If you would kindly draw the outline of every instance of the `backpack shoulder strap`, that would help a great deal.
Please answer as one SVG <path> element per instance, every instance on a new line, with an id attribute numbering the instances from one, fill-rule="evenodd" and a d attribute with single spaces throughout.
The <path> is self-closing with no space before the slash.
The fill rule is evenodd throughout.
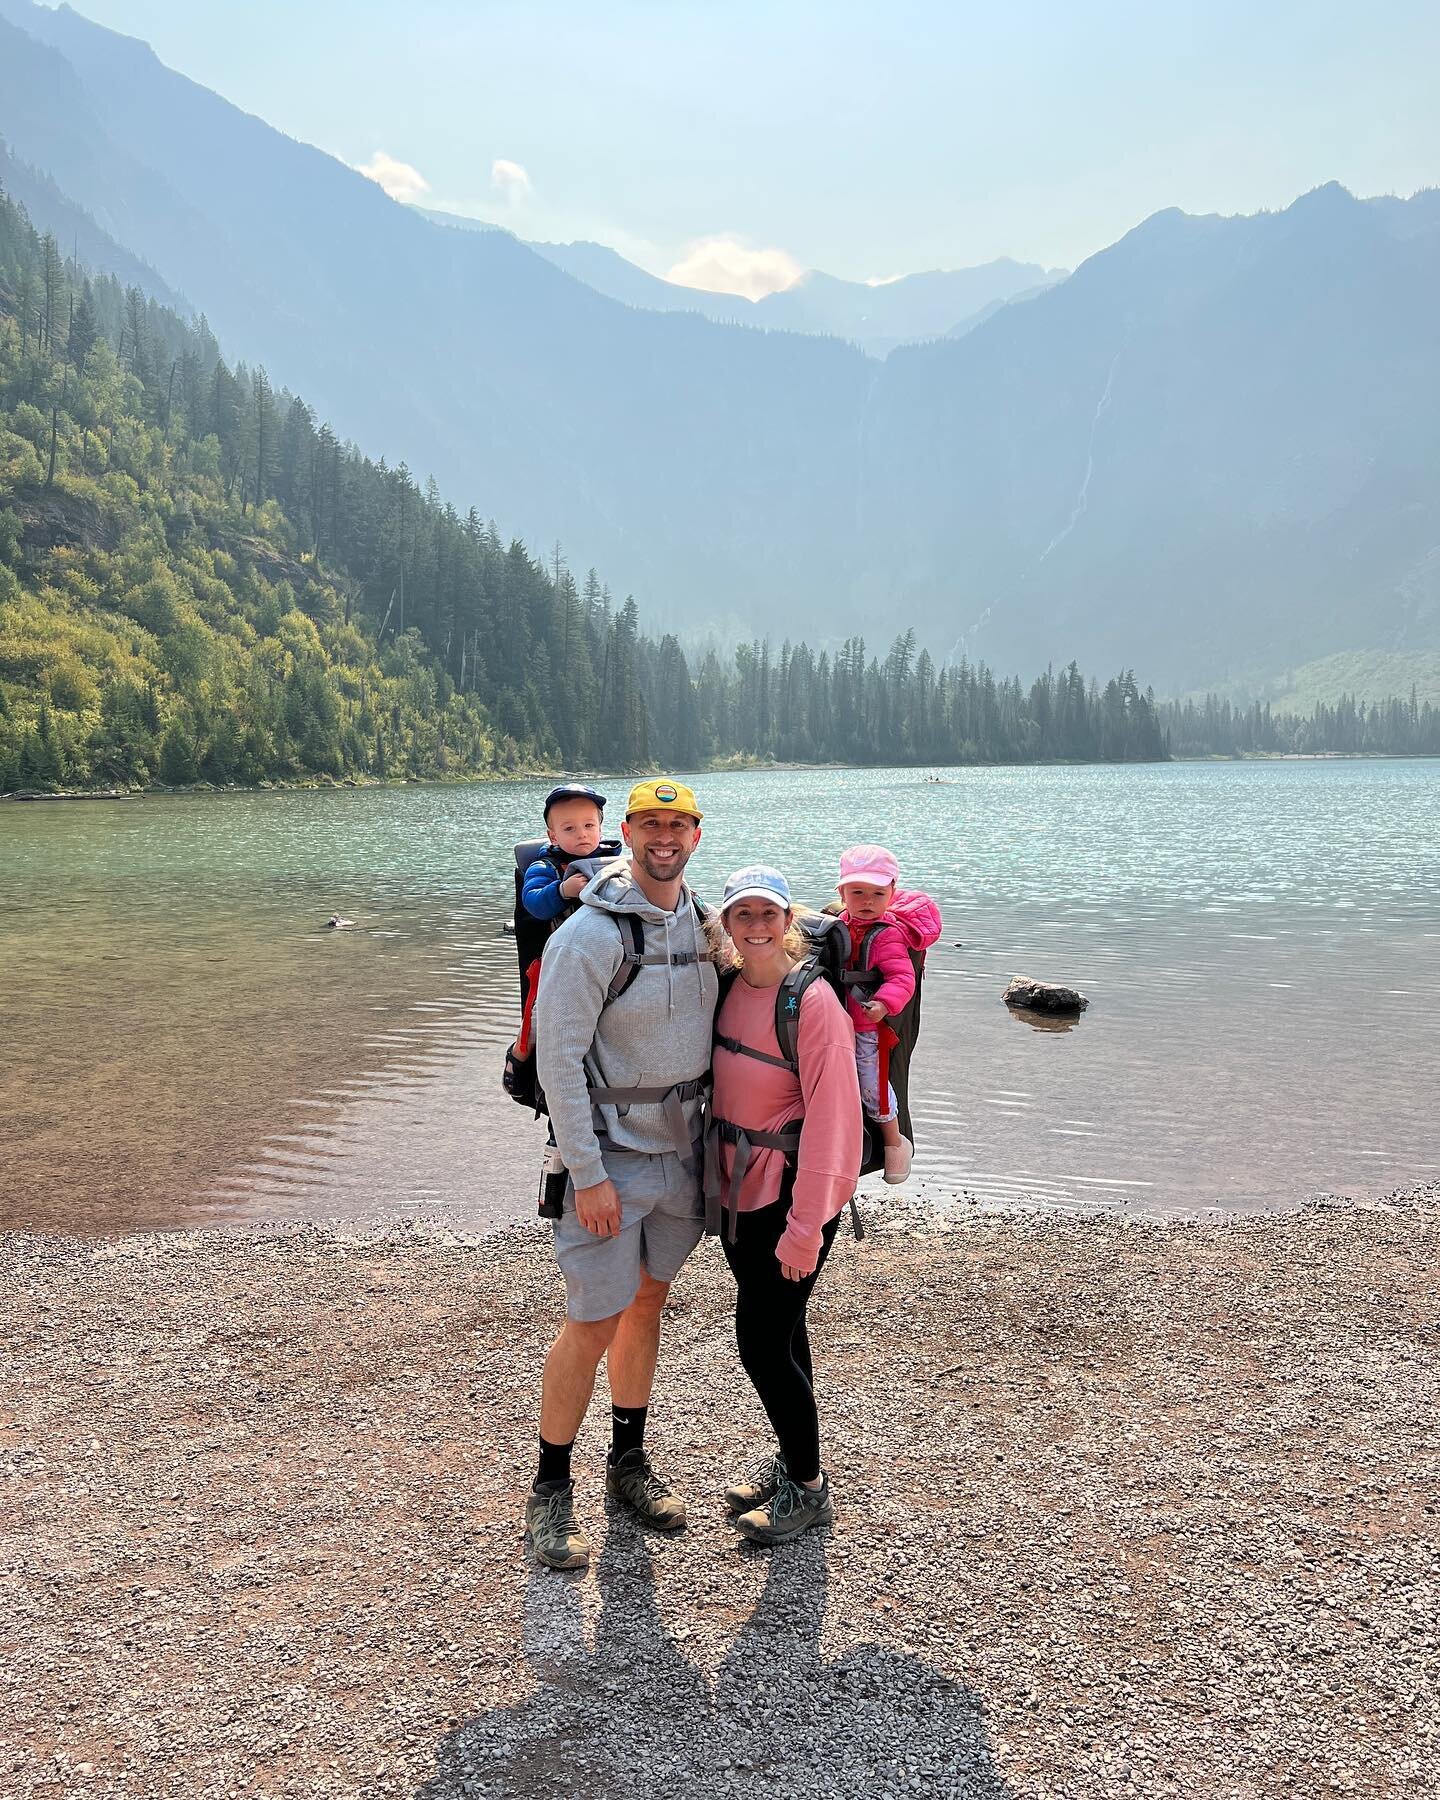
<path id="1" fill-rule="evenodd" d="M 805 993 L 815 980 L 824 978 L 818 958 L 811 956 L 796 964 L 783 979 L 776 991 L 775 1023 L 776 1035 L 782 1058 L 793 1071 L 798 1074 L 798 1032 L 801 1004 Z"/>
<path id="2" fill-rule="evenodd" d="M 871 947 L 882 932 L 892 928 L 888 921 L 882 920 L 872 925 L 865 934 L 860 947 L 858 966 L 867 972 L 871 966 Z"/>
<path id="3" fill-rule="evenodd" d="M 737 968 L 719 972 L 720 987 L 716 1011 L 715 1044 L 731 1052 L 798 1074 L 797 1044 L 800 1001 L 807 986 L 821 974 L 817 960 L 812 957 L 793 967 L 776 990 L 775 1025 L 779 1056 L 774 1056 L 725 1035 L 718 1028 L 720 1009 L 738 974 Z"/>
<path id="4" fill-rule="evenodd" d="M 603 1005 L 608 1005 L 625 992 L 634 980 L 644 961 L 644 924 L 634 913 L 613 914 L 622 939 L 622 960 L 608 987 Z M 625 941 L 628 934 L 630 942 L 627 947 Z"/>

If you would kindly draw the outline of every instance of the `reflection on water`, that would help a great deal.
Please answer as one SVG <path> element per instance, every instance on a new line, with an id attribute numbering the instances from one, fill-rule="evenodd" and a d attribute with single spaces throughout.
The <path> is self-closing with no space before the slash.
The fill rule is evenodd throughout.
<path id="1" fill-rule="evenodd" d="M 1283 1204 L 1316 1189 L 1371 1192 L 1440 1168 L 1430 1109 L 1440 977 L 1440 766 L 1367 762 L 954 771 L 937 784 L 919 770 L 740 773 L 702 778 L 706 832 L 692 872 L 704 893 L 741 861 L 777 861 L 807 898 L 826 899 L 845 842 L 878 839 L 897 851 L 906 884 L 930 889 L 945 908 L 946 933 L 931 953 L 913 1099 L 920 1144 L 914 1185 L 935 1198 L 964 1192 L 979 1203 L 1190 1212 Z M 515 1001 L 510 844 L 534 832 L 545 781 L 477 788 L 167 797 L 112 804 L 0 806 L 0 1000 L 7 1032 L 0 1072 L 0 1223 L 101 1230 L 213 1218 L 353 1215 L 415 1207 L 470 1224 L 528 1216 L 536 1184 L 540 1131 L 498 1087 Z M 1082 1020 L 1010 1013 L 998 996 L 1016 973 L 1078 986 L 1092 1001 Z"/>
<path id="2" fill-rule="evenodd" d="M 1030 1008 L 1011 1006 L 1008 1009 L 1011 1019 L 1036 1031 L 1054 1033 L 1067 1033 L 1074 1029 L 1082 1015 L 1076 1013 L 1060 1014 L 1041 1012 Z"/>

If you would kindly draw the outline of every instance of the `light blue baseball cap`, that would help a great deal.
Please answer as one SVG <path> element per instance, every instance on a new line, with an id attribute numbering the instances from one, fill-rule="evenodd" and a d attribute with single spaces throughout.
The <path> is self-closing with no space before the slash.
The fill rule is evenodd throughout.
<path id="1" fill-rule="evenodd" d="M 761 898 L 771 901 L 787 910 L 791 907 L 790 889 L 786 878 L 776 869 L 762 865 L 753 865 L 737 870 L 729 876 L 725 884 L 721 910 L 725 911 L 734 903 L 746 898 Z"/>

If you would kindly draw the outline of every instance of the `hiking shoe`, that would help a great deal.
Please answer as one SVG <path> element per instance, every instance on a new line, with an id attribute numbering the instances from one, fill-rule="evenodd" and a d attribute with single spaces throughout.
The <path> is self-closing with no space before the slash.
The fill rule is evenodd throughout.
<path id="1" fill-rule="evenodd" d="M 536 1558 L 549 1567 L 561 1570 L 573 1570 L 588 1567 L 590 1556 L 589 1539 L 576 1522 L 573 1509 L 574 1487 L 572 1482 L 560 1486 L 529 1493 L 525 1506 L 525 1524 Z"/>
<path id="2" fill-rule="evenodd" d="M 735 1522 L 740 1532 L 749 1539 L 760 1544 L 775 1545 L 797 1537 L 813 1527 L 833 1525 L 835 1516 L 827 1477 L 822 1475 L 821 1487 L 811 1490 L 785 1477 L 768 1505 L 742 1514 Z"/>
<path id="3" fill-rule="evenodd" d="M 733 1514 L 741 1514 L 764 1506 L 774 1497 L 787 1474 L 784 1454 L 778 1451 L 759 1460 L 748 1476 L 727 1486 L 724 1497 L 728 1510 Z"/>
<path id="4" fill-rule="evenodd" d="M 909 1175 L 913 1158 L 913 1146 L 911 1141 L 902 1136 L 900 1145 L 892 1147 L 887 1146 L 884 1151 L 883 1181 L 887 1184 L 896 1185 L 903 1183 Z"/>
<path id="5" fill-rule="evenodd" d="M 618 1460 L 607 1463 L 606 1482 L 607 1492 L 623 1502 L 645 1523 L 661 1531 L 671 1532 L 683 1529 L 687 1522 L 685 1503 L 654 1470 L 643 1447 L 637 1447 L 626 1452 Z"/>

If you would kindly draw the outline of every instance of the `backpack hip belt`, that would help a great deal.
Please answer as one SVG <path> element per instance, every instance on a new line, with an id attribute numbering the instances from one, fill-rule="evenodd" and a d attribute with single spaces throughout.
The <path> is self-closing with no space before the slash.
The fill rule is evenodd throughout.
<path id="1" fill-rule="evenodd" d="M 797 1159 L 801 1133 L 801 1120 L 792 1121 L 775 1132 L 746 1127 L 711 1116 L 705 1136 L 704 1192 L 707 1235 L 720 1236 L 723 1210 L 727 1241 L 734 1245 L 737 1234 L 740 1191 L 752 1152 L 756 1147 L 780 1150 L 793 1167 Z M 733 1151 L 730 1176 L 723 1193 L 719 1149 L 722 1143 L 730 1145 Z"/>
<path id="2" fill-rule="evenodd" d="M 708 1074 L 699 1078 L 665 1086 L 629 1087 L 590 1086 L 589 1091 L 592 1106 L 610 1105 L 623 1110 L 633 1105 L 652 1104 L 661 1106 L 670 1132 L 675 1153 L 685 1165 L 690 1163 L 694 1152 L 694 1139 L 684 1111 L 684 1101 L 705 1097 L 711 1087 Z M 597 1127 L 597 1137 L 603 1133 Z"/>

